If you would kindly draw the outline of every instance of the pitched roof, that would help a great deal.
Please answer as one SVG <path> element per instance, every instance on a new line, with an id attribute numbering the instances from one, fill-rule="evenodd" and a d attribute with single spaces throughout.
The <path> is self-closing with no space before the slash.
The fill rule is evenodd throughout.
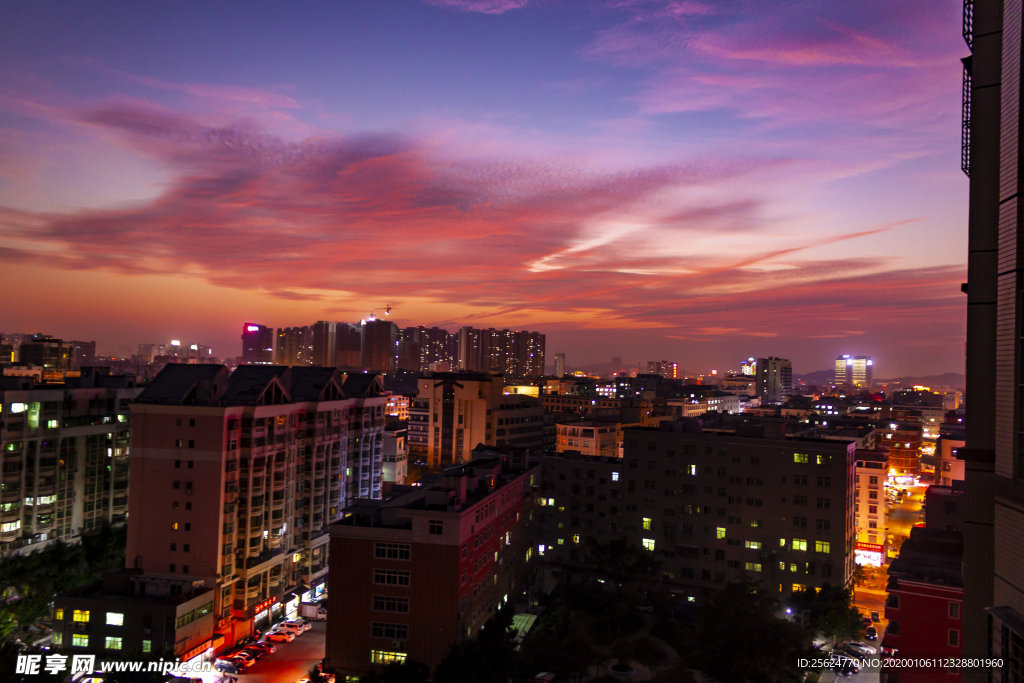
<path id="1" fill-rule="evenodd" d="M 259 403 L 264 394 L 272 384 L 276 384 L 282 393 L 285 401 L 290 401 L 287 390 L 279 378 L 288 371 L 288 367 L 284 366 L 262 365 L 240 365 L 230 377 L 227 390 L 220 401 L 222 405 L 253 405 Z M 262 402 L 275 403 L 282 402 L 274 400 Z"/>
<path id="2" fill-rule="evenodd" d="M 140 403 L 173 404 L 180 404 L 186 401 L 200 382 L 213 383 L 219 379 L 223 381 L 227 379 L 228 370 L 224 365 L 212 364 L 179 364 L 173 363 L 166 365 L 163 369 L 146 387 L 136 400 Z M 220 373 L 223 377 L 217 378 Z"/>

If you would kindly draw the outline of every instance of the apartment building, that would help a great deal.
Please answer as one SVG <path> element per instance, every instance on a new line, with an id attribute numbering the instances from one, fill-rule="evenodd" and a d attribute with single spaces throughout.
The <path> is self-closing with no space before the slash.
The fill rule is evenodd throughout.
<path id="1" fill-rule="evenodd" d="M 921 450 L 923 431 L 922 424 L 915 422 L 892 422 L 882 421 L 878 426 L 878 444 L 889 451 L 889 467 L 894 470 L 897 483 L 911 483 L 921 472 Z"/>
<path id="2" fill-rule="evenodd" d="M 383 482 L 388 482 L 401 485 L 405 484 L 408 472 L 408 420 L 400 420 L 393 418 L 387 418 L 382 443 L 382 452 L 383 456 L 382 475 Z"/>
<path id="3" fill-rule="evenodd" d="M 541 377 L 544 373 L 545 351 L 545 335 L 536 332 L 488 329 L 481 329 L 464 326 L 458 331 L 458 366 L 460 370 L 473 372 L 482 371 L 501 373 L 511 377 Z"/>
<path id="4" fill-rule="evenodd" d="M 856 559 L 858 563 L 879 566 L 883 565 L 886 557 L 888 506 L 886 488 L 889 466 L 887 452 L 863 450 L 857 449 L 856 454 L 855 497 Z"/>
<path id="5" fill-rule="evenodd" d="M 800 424 L 722 420 L 713 428 L 686 419 L 662 423 L 659 428 L 626 429 L 624 459 L 593 458 L 567 453 L 543 458 L 542 510 L 538 551 L 551 561 L 569 564 L 586 561 L 588 538 L 600 544 L 621 538 L 658 554 L 666 580 L 693 594 L 714 589 L 743 575 L 760 580 L 781 599 L 806 586 L 849 585 L 854 569 L 854 444 L 818 439 L 790 431 Z"/>
<path id="6" fill-rule="evenodd" d="M 82 368 L 80 377 L 69 377 L 61 384 L 40 384 L 29 378 L 0 377 L 0 452 L 2 456 L 2 481 L 0 485 L 0 556 L 18 552 L 29 553 L 57 539 L 71 543 L 78 542 L 82 533 L 98 530 L 103 524 L 123 525 L 128 507 L 130 418 L 128 405 L 141 391 L 131 376 L 110 376 L 107 368 Z"/>
<path id="7" fill-rule="evenodd" d="M 128 529 L 127 566 L 141 571 L 147 594 L 179 591 L 200 581 L 215 589 L 216 629 L 230 645 L 281 612 L 285 603 L 308 591 L 318 592 L 327 574 L 327 525 L 340 518 L 342 509 L 355 497 L 380 497 L 382 461 L 381 446 L 385 400 L 379 375 L 364 373 L 346 374 L 333 368 L 242 365 L 233 374 L 220 365 L 168 365 L 132 404 L 131 516 Z"/>
<path id="8" fill-rule="evenodd" d="M 503 394 L 503 375 L 486 373 L 444 373 L 427 371 L 418 381 L 418 392 L 409 409 L 409 440 L 410 456 L 427 461 L 428 465 L 435 468 L 470 461 L 472 449 L 478 445 L 527 447 L 543 445 L 543 409 L 539 401 L 529 396 Z"/>
<path id="9" fill-rule="evenodd" d="M 532 488 L 539 484 L 541 468 L 505 455 L 490 455 L 476 451 L 477 459 L 424 478 L 414 487 L 397 487 L 388 501 L 359 501 L 345 510 L 345 518 L 330 526 L 330 552 L 334 561 L 329 580 L 331 603 L 327 624 L 325 670 L 340 675 L 360 676 L 393 662 L 401 662 L 411 658 L 435 667 L 457 641 L 473 636 L 500 605 L 514 599 L 531 567 L 532 545 L 527 526 Z"/>
<path id="10" fill-rule="evenodd" d="M 557 452 L 575 451 L 587 456 L 598 457 L 619 457 L 619 423 L 605 423 L 590 421 L 581 421 L 557 424 Z"/>

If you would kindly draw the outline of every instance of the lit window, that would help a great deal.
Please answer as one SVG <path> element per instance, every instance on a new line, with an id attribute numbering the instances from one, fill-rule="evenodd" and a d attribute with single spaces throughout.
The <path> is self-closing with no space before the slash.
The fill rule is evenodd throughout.
<path id="1" fill-rule="evenodd" d="M 56 420 L 48 420 L 45 426 L 49 429 L 56 429 L 58 426 L 58 421 Z"/>
<path id="2" fill-rule="evenodd" d="M 822 541 L 818 540 L 820 541 L 815 541 L 815 548 L 816 552 L 826 553 L 830 553 L 830 542 L 826 541 Z"/>
<path id="3" fill-rule="evenodd" d="M 785 547 L 786 543 L 786 539 L 784 538 L 780 538 L 780 547 Z"/>
<path id="4" fill-rule="evenodd" d="M 807 541 L 804 539 L 798 539 L 794 538 L 792 542 L 792 549 L 796 550 L 807 551 Z"/>
<path id="5" fill-rule="evenodd" d="M 795 592 L 802 591 L 806 590 L 806 586 L 802 584 L 799 584 L 795 583 L 793 584 L 792 585 L 792 591 Z"/>
<path id="6" fill-rule="evenodd" d="M 745 541 L 745 548 L 759 550 L 762 548 L 762 543 L 755 541 Z"/>
<path id="7" fill-rule="evenodd" d="M 525 557 L 526 563 L 530 561 L 532 557 L 532 547 L 531 547 L 527 549 L 526 554 L 526 559 Z"/>
<path id="8" fill-rule="evenodd" d="M 63 633 L 58 630 L 53 632 L 53 645 L 60 647 L 63 643 Z"/>
<path id="9" fill-rule="evenodd" d="M 24 412 L 26 408 L 26 404 L 22 403 L 11 403 L 10 406 L 9 413 L 16 414 Z"/>
<path id="10" fill-rule="evenodd" d="M 55 611 L 54 619 L 60 621 L 58 620 L 63 620 L 63 616 L 64 610 L 63 608 L 57 608 Z"/>
<path id="11" fill-rule="evenodd" d="M 150 653 L 152 650 L 152 640 L 142 640 L 142 651 L 145 653 Z"/>
<path id="12" fill-rule="evenodd" d="M 542 556 L 543 556 L 545 552 L 546 546 L 545 544 L 539 544 L 538 549 L 538 554 Z"/>
<path id="13" fill-rule="evenodd" d="M 77 647 L 88 647 L 89 641 L 89 636 L 82 634 L 73 634 L 72 646 Z"/>
<path id="14" fill-rule="evenodd" d="M 574 534 L 572 539 L 573 543 L 579 544 L 580 542 L 580 535 L 578 534 Z"/>
<path id="15" fill-rule="evenodd" d="M 105 639 L 105 649 L 120 650 L 122 649 L 122 637 L 115 637 L 107 636 Z"/>
<path id="16" fill-rule="evenodd" d="M 650 530 L 652 527 L 652 518 L 645 518 L 647 517 L 643 518 L 643 529 L 646 530 Z"/>
<path id="17" fill-rule="evenodd" d="M 106 624 L 109 625 L 119 626 L 123 626 L 124 620 L 124 614 L 120 613 L 106 612 Z"/>
<path id="18" fill-rule="evenodd" d="M 794 453 L 794 463 L 807 464 L 809 461 L 809 454 Z"/>
<path id="19" fill-rule="evenodd" d="M 375 650 L 371 650 L 371 663 L 380 664 L 403 663 L 407 657 L 407 653 L 390 651 Z"/>
<path id="20" fill-rule="evenodd" d="M 90 612 L 87 610 L 79 610 L 75 609 L 73 613 L 73 621 L 78 622 L 82 622 L 86 623 L 89 622 L 90 616 Z"/>
<path id="21" fill-rule="evenodd" d="M 820 455 L 816 455 L 816 463 L 820 465 L 825 464 L 827 463 L 828 457 L 829 456 L 822 455 L 818 454 Z"/>
<path id="22" fill-rule="evenodd" d="M 655 551 L 655 540 L 651 539 L 646 539 L 646 538 L 641 541 L 644 549 L 651 551 Z"/>
<path id="23" fill-rule="evenodd" d="M 612 472 L 611 481 L 615 482 L 619 481 L 619 473 L 617 472 Z"/>
<path id="24" fill-rule="evenodd" d="M 721 539 L 725 538 L 726 536 L 726 528 L 721 527 L 717 527 L 716 530 L 716 538 Z"/>
<path id="25" fill-rule="evenodd" d="M 760 520 L 756 519 L 750 519 L 748 524 L 752 527 L 759 527 L 761 524 Z"/>
<path id="26" fill-rule="evenodd" d="M 747 571 L 762 572 L 762 565 L 759 563 L 752 563 L 748 562 L 744 564 Z"/>

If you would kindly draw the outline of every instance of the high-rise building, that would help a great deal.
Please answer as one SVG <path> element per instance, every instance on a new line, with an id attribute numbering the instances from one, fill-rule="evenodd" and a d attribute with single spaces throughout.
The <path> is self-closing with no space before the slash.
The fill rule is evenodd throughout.
<path id="1" fill-rule="evenodd" d="M 532 377 L 544 375 L 545 349 L 545 335 L 537 332 L 484 329 L 477 329 L 467 326 L 460 329 L 458 336 L 458 365 L 460 370 L 498 372 L 510 377 Z"/>
<path id="2" fill-rule="evenodd" d="M 241 336 L 242 346 L 242 363 L 273 363 L 273 346 L 274 336 L 272 328 L 253 323 L 244 323 Z"/>
<path id="3" fill-rule="evenodd" d="M 409 449 L 412 457 L 426 460 L 429 466 L 436 468 L 470 461 L 472 449 L 479 445 L 496 446 L 540 447 L 543 442 L 543 407 L 539 399 L 524 395 L 504 394 L 503 376 L 486 373 L 445 373 L 428 371 L 418 381 L 418 392 L 409 409 Z"/>
<path id="4" fill-rule="evenodd" d="M 361 367 L 362 326 L 358 324 L 336 323 L 335 328 L 336 351 L 335 358 L 335 364 L 340 367 Z"/>
<path id="5" fill-rule="evenodd" d="M 792 366 L 790 360 L 773 357 L 759 358 L 755 361 L 755 375 L 757 393 L 763 403 L 783 403 L 792 395 Z"/>
<path id="6" fill-rule="evenodd" d="M 847 354 L 837 357 L 835 364 L 835 384 L 840 386 L 845 385 L 866 388 L 871 388 L 873 384 L 873 359 L 869 356 L 851 356 Z"/>
<path id="7" fill-rule="evenodd" d="M 968 0 L 965 4 L 963 33 L 972 54 L 964 59 L 964 104 L 962 169 L 970 176 L 969 206 L 967 302 L 966 379 L 966 447 L 959 452 L 966 462 L 965 483 L 963 657 L 1002 657 L 1006 666 L 996 669 L 962 669 L 964 682 L 1007 681 L 1024 669 L 1024 567 L 1017 552 L 1024 527 L 1024 394 L 1020 390 L 1023 360 L 1021 295 L 1024 260 L 1021 255 L 1022 223 L 1020 212 L 1022 137 L 1019 132 L 1021 116 L 1022 0 Z"/>
<path id="8" fill-rule="evenodd" d="M 85 368 L 80 377 L 68 378 L 62 383 L 37 384 L 27 377 L 0 377 L 0 450 L 3 454 L 3 486 L 0 492 L 0 558 L 15 552 L 29 553 L 54 540 L 77 543 L 82 533 L 91 533 L 105 524 L 121 525 L 127 517 L 129 472 L 129 403 L 141 390 L 130 376 L 110 376 L 108 368 Z"/>
<path id="9" fill-rule="evenodd" d="M 334 368 L 242 365 L 231 375 L 224 365 L 167 365 L 132 405 L 130 509 L 126 565 L 143 572 L 136 581 L 147 584 L 146 594 L 188 589 L 200 580 L 214 589 L 215 629 L 231 643 L 281 615 L 286 604 L 325 583 L 327 571 L 327 525 L 340 518 L 342 509 L 354 498 L 379 498 L 382 488 L 382 438 L 385 402 L 380 374 L 344 373 Z"/>
<path id="10" fill-rule="evenodd" d="M 752 376 L 756 375 L 757 362 L 755 358 L 751 357 L 744 361 L 741 362 L 741 375 Z"/>
<path id="11" fill-rule="evenodd" d="M 360 367 L 385 372 L 393 372 L 395 368 L 397 352 L 397 326 L 389 320 L 370 318 L 362 326 L 362 341 Z"/>
<path id="12" fill-rule="evenodd" d="M 73 348 L 72 366 L 75 370 L 84 367 L 94 366 L 96 358 L 96 341 L 76 341 L 74 340 L 69 342 Z"/>
<path id="13" fill-rule="evenodd" d="M 38 366 L 49 370 L 60 371 L 65 371 L 73 369 L 74 355 L 74 347 L 72 343 L 43 334 L 35 334 L 21 342 L 18 354 L 19 362 L 23 364 Z"/>
<path id="14" fill-rule="evenodd" d="M 662 360 L 660 361 L 648 361 L 647 366 L 647 374 L 656 374 L 669 379 L 679 379 L 679 369 L 677 363 Z"/>
<path id="15" fill-rule="evenodd" d="M 445 469 L 441 474 L 428 475 L 386 503 L 365 501 L 347 509 L 344 519 L 330 527 L 330 553 L 337 560 L 330 571 L 330 601 L 323 668 L 338 675 L 361 676 L 391 663 L 414 659 L 434 668 L 457 643 L 476 634 L 498 607 L 514 601 L 535 563 L 527 524 L 535 515 L 529 510 L 531 489 L 540 485 L 540 467 L 512 466 L 508 456 L 480 457 L 470 463 Z"/>
<path id="16" fill-rule="evenodd" d="M 564 376 L 566 372 L 566 367 L 565 362 L 566 356 L 565 352 L 559 352 L 555 354 L 554 367 L 554 375 L 560 378 Z"/>
<path id="17" fill-rule="evenodd" d="M 310 328 L 306 326 L 300 327 L 278 328 L 276 332 L 277 344 L 275 361 L 278 365 L 297 366 L 312 365 L 313 357 L 312 350 L 312 334 Z"/>
<path id="18" fill-rule="evenodd" d="M 855 501 L 856 554 L 858 563 L 881 567 L 886 561 L 886 550 L 888 531 L 888 501 L 886 491 L 889 463 L 888 455 L 885 451 L 857 450 L 856 490 Z"/>
<path id="19" fill-rule="evenodd" d="M 336 324 L 325 321 L 319 321 L 311 327 L 313 355 L 313 365 L 323 367 L 336 367 Z M 358 367 L 358 363 L 353 366 Z"/>

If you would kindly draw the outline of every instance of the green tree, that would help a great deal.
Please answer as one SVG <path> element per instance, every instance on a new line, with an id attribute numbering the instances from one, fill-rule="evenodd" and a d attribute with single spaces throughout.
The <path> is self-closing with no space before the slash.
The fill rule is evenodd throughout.
<path id="1" fill-rule="evenodd" d="M 474 638 L 468 639 L 456 644 L 445 658 L 437 666 L 434 673 L 435 683 L 507 683 L 516 664 L 515 641 L 511 630 L 514 608 L 508 604 L 502 604 L 495 613 L 484 625 Z"/>
<path id="2" fill-rule="evenodd" d="M 809 634 L 800 626 L 775 616 L 776 607 L 773 599 L 760 585 L 749 581 L 728 584 L 705 605 L 699 608 L 699 628 L 694 641 L 693 660 L 705 674 L 720 683 L 769 683 L 801 680 L 803 673 L 796 665 L 798 660 L 806 651 L 810 644 Z"/>
<path id="3" fill-rule="evenodd" d="M 858 586 L 862 585 L 867 582 L 870 578 L 866 570 L 864 565 L 858 564 L 853 574 L 854 583 Z"/>
<path id="4" fill-rule="evenodd" d="M 825 582 L 818 591 L 807 589 L 794 593 L 793 602 L 804 611 L 809 628 L 827 638 L 832 638 L 834 642 L 840 639 L 851 639 L 859 633 L 862 621 L 860 614 L 852 605 L 852 591 L 839 586 L 832 586 Z"/>

